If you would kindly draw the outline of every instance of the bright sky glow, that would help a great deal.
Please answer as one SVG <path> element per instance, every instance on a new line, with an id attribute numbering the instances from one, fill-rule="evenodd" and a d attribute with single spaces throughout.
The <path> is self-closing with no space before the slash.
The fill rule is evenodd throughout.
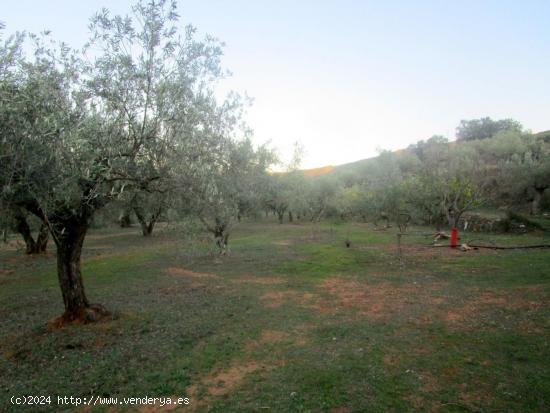
<path id="1" fill-rule="evenodd" d="M 179 0 L 179 9 L 182 24 L 191 23 L 202 33 L 208 33 L 226 42 L 224 66 L 233 72 L 233 77 L 223 83 L 223 91 L 235 90 L 253 97 L 255 101 L 247 116 L 248 123 L 254 129 L 256 143 L 270 140 L 287 161 L 292 153 L 292 142 L 300 140 L 307 149 L 303 167 L 346 163 L 375 155 L 377 148 L 398 149 L 438 133 L 452 138 L 460 120 L 489 116 L 495 119 L 512 117 L 533 131 L 550 130 L 550 1 L 381 1 L 335 0 L 329 1 Z M 127 14 L 131 1 L 76 0 L 3 0 L 0 18 L 7 26 L 6 32 L 52 30 L 55 38 L 80 48 L 86 40 L 88 18 L 103 6 L 115 13 Z"/>

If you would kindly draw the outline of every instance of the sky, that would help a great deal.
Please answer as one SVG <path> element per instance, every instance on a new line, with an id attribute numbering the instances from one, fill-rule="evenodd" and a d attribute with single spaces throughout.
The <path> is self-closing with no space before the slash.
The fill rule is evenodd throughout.
<path id="1" fill-rule="evenodd" d="M 290 159 L 295 140 L 305 147 L 304 168 L 341 164 L 375 156 L 380 149 L 395 150 L 436 134 L 453 139 L 460 120 L 489 116 L 494 119 L 513 118 L 534 132 L 550 129 L 550 1 L 483 1 L 442 1 L 278 0 L 178 0 L 182 26 L 190 22 L 203 34 L 208 33 L 226 43 L 222 65 L 233 74 L 219 85 L 220 95 L 232 89 L 255 99 L 245 118 L 253 131 L 256 144 L 268 141 L 278 150 L 283 161 Z M 0 18 L 6 25 L 6 32 L 52 30 L 53 37 L 80 48 L 88 38 L 88 19 L 104 6 L 116 14 L 129 14 L 132 1 L 84 0 L 2 0 Z"/>

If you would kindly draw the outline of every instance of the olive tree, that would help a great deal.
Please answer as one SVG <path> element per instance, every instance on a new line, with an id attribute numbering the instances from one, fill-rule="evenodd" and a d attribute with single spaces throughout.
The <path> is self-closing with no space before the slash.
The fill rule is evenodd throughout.
<path id="1" fill-rule="evenodd" d="M 509 194 L 513 200 L 530 201 L 529 213 L 535 215 L 540 213 L 540 203 L 545 192 L 550 186 L 550 150 L 548 144 L 541 138 L 531 134 L 512 131 L 507 131 L 498 134 L 491 139 L 479 144 L 477 149 L 492 160 L 495 170 L 492 175 L 499 187 L 498 189 L 501 194 Z"/>
<path id="2" fill-rule="evenodd" d="M 216 243 L 222 254 L 226 253 L 231 231 L 238 220 L 241 213 L 248 212 L 242 209 L 243 205 L 257 205 L 260 189 L 258 184 L 265 182 L 266 169 L 272 162 L 272 152 L 264 146 L 257 149 L 254 148 L 249 138 L 241 140 L 235 140 L 228 137 L 220 140 L 215 162 L 209 163 L 206 167 L 201 168 L 202 172 L 194 181 L 193 201 L 196 212 L 205 228 L 214 235 Z"/>
<path id="3" fill-rule="evenodd" d="M 360 199 L 363 204 L 362 211 L 363 218 L 370 217 L 376 225 L 379 220 L 384 220 L 389 227 L 389 220 L 397 221 L 400 215 L 406 209 L 405 200 L 402 195 L 402 189 L 403 173 L 398 155 L 389 151 L 384 151 L 364 169 L 361 187 L 363 194 Z"/>
<path id="4" fill-rule="evenodd" d="M 521 124 L 517 121 L 512 119 L 503 119 L 495 121 L 488 117 L 470 120 L 461 120 L 460 124 L 456 129 L 457 141 L 468 141 L 473 140 L 486 139 L 496 135 L 498 133 L 505 131 L 521 132 L 523 128 Z"/>
<path id="5" fill-rule="evenodd" d="M 306 196 L 309 212 L 308 210 L 310 222 L 317 223 L 323 218 L 329 208 L 333 206 L 338 190 L 338 183 L 337 179 L 331 176 L 320 176 L 316 177 L 313 177 Z"/>
<path id="6" fill-rule="evenodd" d="M 264 189 L 265 193 L 265 203 L 266 207 L 277 215 L 279 224 L 283 224 L 284 216 L 289 207 L 292 194 L 292 188 L 287 176 L 282 173 L 277 173 L 270 176 Z"/>
<path id="7" fill-rule="evenodd" d="M 177 26 L 178 18 L 175 3 L 160 0 L 156 2 L 139 1 L 133 8 L 130 17 L 112 16 L 104 9 L 93 18 L 90 25 L 92 35 L 88 54 L 84 57 L 63 45 L 57 48 L 37 44 L 33 61 L 27 60 L 11 71 L 17 74 L 15 81 L 2 79 L 2 90 L 10 90 L 2 99 L 2 112 L 7 98 L 11 104 L 18 102 L 18 116 L 11 131 L 2 137 L 2 145 L 11 148 L 7 161 L 15 165 L 11 180 L 2 179 L 3 191 L 19 206 L 34 214 L 47 224 L 57 247 L 57 271 L 65 308 L 62 321 L 93 321 L 108 313 L 101 305 L 91 305 L 85 293 L 80 266 L 82 245 L 95 211 L 101 208 L 128 188 L 143 187 L 164 178 L 165 157 L 172 158 L 200 145 L 193 134 L 193 130 L 206 127 L 198 121 L 196 104 L 212 94 L 208 84 L 222 75 L 219 65 L 221 50 L 219 43 L 210 37 L 202 41 L 195 40 L 195 29 L 189 26 L 179 36 Z"/>
<path id="8" fill-rule="evenodd" d="M 473 146 L 465 144 L 450 145 L 440 142 L 435 144 L 426 152 L 426 156 L 415 180 L 408 182 L 412 185 L 410 192 L 410 201 L 426 213 L 437 225 L 441 215 L 445 217 L 449 226 L 454 228 L 464 213 L 481 205 L 484 199 L 483 188 L 478 178 L 484 173 L 486 165 Z M 440 215 L 436 211 L 436 205 L 440 208 Z M 433 203 L 428 205 L 428 201 Z"/>
<path id="9" fill-rule="evenodd" d="M 32 221 L 32 216 L 22 208 L 14 207 L 8 213 L 13 221 L 14 228 L 22 237 L 25 243 L 25 254 L 41 254 L 46 252 L 49 238 L 49 233 L 47 225 L 43 222 L 40 223 L 38 229 L 36 239 L 33 235 L 32 224 L 28 221 Z"/>
<path id="10" fill-rule="evenodd" d="M 7 233 L 10 228 L 20 233 L 25 243 L 25 253 L 30 254 L 45 253 L 48 240 L 48 229 L 44 223 L 39 227 L 37 238 L 33 238 L 29 214 L 15 203 L 13 197 L 13 185 L 17 180 L 23 158 L 19 150 L 18 140 L 24 139 L 24 129 L 19 129 L 22 123 L 28 127 L 32 120 L 25 114 L 25 108 L 31 101 L 24 97 L 21 92 L 25 82 L 22 72 L 24 61 L 22 54 L 22 46 L 26 36 L 22 32 L 0 41 L 0 137 L 1 141 L 0 168 L 0 182 L 2 182 L 2 190 L 0 194 L 0 212 L 2 216 L 2 223 L 5 241 L 7 237 Z M 0 34 L 4 27 L 0 22 Z"/>

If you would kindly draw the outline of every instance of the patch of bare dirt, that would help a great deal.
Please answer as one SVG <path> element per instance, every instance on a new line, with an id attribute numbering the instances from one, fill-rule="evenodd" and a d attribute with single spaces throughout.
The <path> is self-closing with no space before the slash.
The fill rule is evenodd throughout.
<path id="1" fill-rule="evenodd" d="M 306 343 L 303 333 L 314 326 L 305 324 L 300 326 L 296 327 L 295 331 L 291 332 L 276 330 L 263 330 L 257 339 L 248 341 L 245 345 L 244 349 L 248 356 L 246 361 L 236 360 L 232 362 L 228 368 L 222 369 L 216 367 L 208 374 L 186 389 L 185 396 L 191 399 L 191 403 L 187 407 L 190 411 L 194 411 L 199 407 L 204 405 L 212 397 L 218 397 L 228 394 L 243 384 L 247 377 L 251 374 L 260 371 L 268 371 L 285 364 L 283 360 L 274 364 L 267 364 L 256 361 L 250 359 L 250 352 L 265 344 L 275 344 L 280 343 L 286 340 L 291 340 L 297 345 L 302 345 Z"/>
<path id="2" fill-rule="evenodd" d="M 414 394 L 416 395 L 409 395 L 403 398 L 408 401 L 413 408 L 412 411 L 425 412 L 435 413 L 440 411 L 441 404 L 437 402 L 430 400 L 423 396 Z"/>
<path id="3" fill-rule="evenodd" d="M 488 384 L 485 382 L 478 379 L 473 379 L 472 383 L 459 383 L 458 390 L 459 395 L 456 403 L 446 403 L 449 405 L 455 405 L 467 411 L 483 411 L 482 407 L 491 405 L 493 401 L 490 395 L 492 394 Z"/>
<path id="4" fill-rule="evenodd" d="M 548 333 L 545 329 L 538 325 L 534 322 L 530 320 L 524 320 L 519 323 L 518 328 L 519 332 L 526 334 L 544 335 Z"/>
<path id="5" fill-rule="evenodd" d="M 98 349 L 106 347 L 108 343 L 108 339 L 107 341 L 106 337 L 102 337 L 100 336 L 95 339 L 92 346 L 95 348 L 99 348 Z"/>
<path id="6" fill-rule="evenodd" d="M 429 295 L 430 290 L 423 286 L 413 284 L 401 285 L 394 285 L 387 283 L 370 284 L 342 278 L 336 277 L 325 280 L 320 287 L 329 292 L 333 299 L 319 303 L 320 311 L 330 313 L 336 312 L 343 308 L 356 308 L 360 315 L 374 318 L 378 318 L 401 311 L 407 305 L 415 302 L 419 302 Z M 436 283 L 432 288 L 439 287 Z"/>
<path id="7" fill-rule="evenodd" d="M 442 368 L 441 375 L 447 380 L 456 382 L 457 378 L 460 374 L 460 370 L 456 367 L 448 367 L 443 369 Z"/>
<path id="8" fill-rule="evenodd" d="M 464 320 L 465 316 L 465 314 L 459 312 L 453 311 L 449 311 L 444 314 L 444 319 L 447 321 L 453 322 L 460 321 Z"/>
<path id="9" fill-rule="evenodd" d="M 185 291 L 194 290 L 211 290 L 217 288 L 217 286 L 212 286 L 211 284 L 207 284 L 203 282 L 197 281 L 194 279 L 190 279 L 192 280 L 187 280 L 183 283 L 173 284 L 162 287 L 158 289 L 158 293 L 162 295 L 170 295 L 179 294 Z"/>
<path id="10" fill-rule="evenodd" d="M 425 404 L 426 404 L 425 398 L 419 395 L 415 394 L 411 395 L 408 395 L 402 398 L 410 404 L 414 411 L 422 411 L 426 408 Z"/>
<path id="11" fill-rule="evenodd" d="M 264 330 L 261 335 L 259 340 L 261 344 L 268 343 L 274 343 L 282 341 L 287 338 L 288 338 L 289 334 L 285 332 L 281 331 L 273 330 Z"/>
<path id="12" fill-rule="evenodd" d="M 320 285 L 321 289 L 329 293 L 328 297 L 317 294 L 300 292 L 295 290 L 269 291 L 259 297 L 267 308 L 278 308 L 287 301 L 292 301 L 303 307 L 313 309 L 322 313 L 333 314 L 347 308 L 357 309 L 357 315 L 375 318 L 382 318 L 400 312 L 407 306 L 413 304 L 427 304 L 435 306 L 439 306 L 447 301 L 447 297 L 436 293 L 446 284 L 440 283 L 434 283 L 427 287 L 425 285 L 415 284 L 396 285 L 388 283 L 382 283 L 370 284 L 340 277 L 334 277 L 324 280 Z M 421 321 L 430 322 L 429 318 L 426 314 Z"/>
<path id="13" fill-rule="evenodd" d="M 403 399 L 410 403 L 411 407 L 413 407 L 414 411 L 431 412 L 438 412 L 442 404 L 431 399 L 440 391 L 440 385 L 438 380 L 429 372 L 418 372 L 418 377 L 421 383 L 422 383 L 418 392 L 405 396 Z"/>
<path id="14" fill-rule="evenodd" d="M 310 293 L 304 293 L 294 290 L 286 290 L 282 291 L 270 291 L 263 294 L 260 298 L 266 308 L 277 308 L 281 306 L 286 300 L 291 300 L 300 304 L 301 306 L 311 308 L 320 309 L 317 303 L 319 299 L 317 295 Z"/>
<path id="15" fill-rule="evenodd" d="M 446 302 L 447 301 L 447 297 L 441 296 L 436 296 L 434 297 L 430 297 L 429 302 L 434 305 L 440 305 Z"/>
<path id="16" fill-rule="evenodd" d="M 517 293 L 535 292 L 540 291 L 545 289 L 546 285 L 544 284 L 533 284 L 533 285 L 522 287 L 516 288 L 515 291 L 519 292 Z"/>
<path id="17" fill-rule="evenodd" d="M 228 393 L 243 382 L 246 376 L 260 369 L 261 365 L 253 361 L 247 363 L 242 365 L 235 365 L 226 370 L 209 375 L 202 380 L 201 384 L 207 388 L 207 393 L 211 395 L 218 396 L 223 395 Z M 192 395 L 194 393 L 191 389 L 188 394 Z"/>
<path id="18" fill-rule="evenodd" d="M 308 335 L 308 331 L 316 327 L 318 327 L 314 324 L 305 323 L 305 324 L 298 325 L 293 331 L 292 334 L 295 346 L 304 346 L 308 344 L 309 340 Z"/>
<path id="19" fill-rule="evenodd" d="M 307 345 L 309 341 L 304 335 L 300 335 L 300 336 L 296 338 L 295 342 L 296 346 L 302 347 Z"/>
<path id="20" fill-rule="evenodd" d="M 203 279 L 207 278 L 210 279 L 217 279 L 221 278 L 217 275 L 212 273 L 200 272 L 195 272 L 187 269 L 175 267 L 171 267 L 167 269 L 167 272 L 172 275 L 176 275 L 196 278 Z"/>
<path id="21" fill-rule="evenodd" d="M 233 280 L 233 282 L 238 283 L 249 283 L 263 285 L 274 285 L 281 284 L 285 282 L 285 280 L 279 277 L 259 277 L 252 275 L 248 275 Z"/>
<path id="22" fill-rule="evenodd" d="M 252 351 L 260 347 L 265 344 L 271 344 L 280 342 L 288 339 L 290 335 L 286 332 L 274 330 L 263 330 L 259 338 L 255 340 L 251 340 L 245 344 L 245 351 Z"/>
<path id="23" fill-rule="evenodd" d="M 276 241 L 272 242 L 272 244 L 280 246 L 288 246 L 292 245 L 292 242 L 289 240 L 279 240 L 281 241 Z"/>
<path id="24" fill-rule="evenodd" d="M 499 293 L 491 292 L 485 292 L 476 295 L 472 294 L 469 298 L 466 303 L 455 307 L 451 310 L 438 310 L 437 312 L 442 319 L 451 323 L 455 323 L 477 319 L 482 319 L 490 316 L 491 312 L 496 309 L 500 309 L 515 310 L 525 312 L 538 312 L 543 305 L 542 302 L 532 300 L 524 298 L 520 292 L 515 291 L 513 292 L 503 292 Z M 533 332 L 542 331 L 533 323 L 526 321 L 521 323 L 526 332 Z"/>
<path id="25" fill-rule="evenodd" d="M 101 240 L 114 238 L 135 235 L 133 232 L 120 232 L 122 233 L 104 234 L 103 235 L 97 234 L 92 234 L 86 236 L 87 240 Z"/>
<path id="26" fill-rule="evenodd" d="M 441 403 L 428 399 L 430 395 L 437 394 L 440 390 L 440 381 L 434 377 L 431 373 L 425 372 L 421 372 L 418 376 L 422 384 L 420 389 L 420 393 L 415 395 L 411 395 L 406 398 L 412 403 L 421 403 L 418 407 L 421 411 L 435 412 L 439 410 Z"/>
<path id="27" fill-rule="evenodd" d="M 392 366 L 396 365 L 399 359 L 395 354 L 385 354 L 383 357 L 383 361 L 386 366 Z"/>
<path id="28" fill-rule="evenodd" d="M 507 299 L 501 296 L 496 296 L 490 293 L 484 293 L 482 294 L 476 298 L 476 304 L 481 305 L 487 305 L 498 306 L 502 307 L 507 305 Z"/>
<path id="29" fill-rule="evenodd" d="M 14 270 L 0 269 L 0 275 L 10 275 L 15 273 L 15 271 Z"/>
<path id="30" fill-rule="evenodd" d="M 260 298 L 265 306 L 269 308 L 277 308 L 283 304 L 285 298 L 293 296 L 298 293 L 295 291 L 271 291 L 262 295 Z"/>
<path id="31" fill-rule="evenodd" d="M 190 400 L 190 411 L 195 411 L 196 408 L 202 405 L 211 397 L 224 396 L 240 386 L 244 382 L 248 375 L 261 370 L 269 370 L 275 366 L 263 365 L 254 361 L 249 361 L 243 364 L 235 363 L 225 370 L 215 369 L 206 376 L 202 378 L 199 382 L 188 387 L 185 394 Z M 199 398 L 199 391 L 205 395 L 200 399 Z"/>

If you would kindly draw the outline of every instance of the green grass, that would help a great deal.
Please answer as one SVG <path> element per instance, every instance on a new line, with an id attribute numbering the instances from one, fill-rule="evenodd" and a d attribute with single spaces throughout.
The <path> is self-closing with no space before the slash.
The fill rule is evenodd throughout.
<path id="1" fill-rule="evenodd" d="M 171 229 L 162 227 L 151 239 L 142 238 L 136 228 L 92 230 L 85 244 L 83 271 L 88 297 L 113 311 L 114 320 L 88 325 L 51 330 L 46 324 L 64 310 L 57 284 L 53 250 L 46 257 L 24 257 L 20 252 L 4 248 L 0 253 L 0 411 L 77 411 L 77 406 L 47 406 L 19 409 L 8 402 L 12 395 L 90 396 L 115 397 L 172 396 L 191 397 L 191 407 L 181 407 L 181 411 L 238 412 L 542 412 L 550 409 L 550 359 L 549 344 L 550 253 L 546 250 L 469 251 L 465 253 L 430 246 L 429 228 L 413 228 L 403 239 L 403 255 L 397 255 L 395 230 L 379 231 L 365 224 L 280 225 L 268 222 L 247 222 L 237 227 L 230 240 L 231 252 L 227 257 L 212 256 L 210 246 Z M 504 245 L 525 245 L 541 243 L 541 234 L 511 235 L 465 235 Z M 116 406 L 116 411 L 136 411 L 136 406 Z M 96 406 L 91 411 L 108 411 L 110 406 Z M 344 247 L 345 238 L 351 240 L 351 248 Z"/>

